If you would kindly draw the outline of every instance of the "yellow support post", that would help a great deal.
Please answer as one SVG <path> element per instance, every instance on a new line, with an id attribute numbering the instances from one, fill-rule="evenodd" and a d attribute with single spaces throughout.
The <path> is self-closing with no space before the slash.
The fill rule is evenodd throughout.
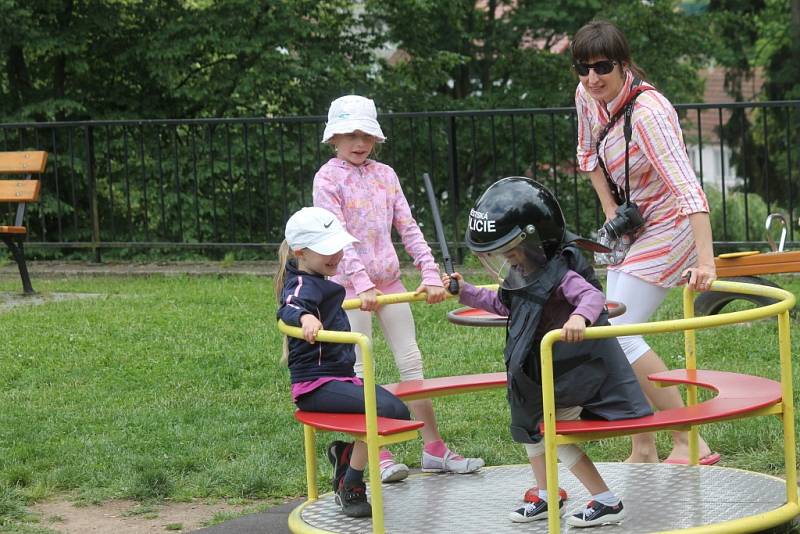
<path id="1" fill-rule="evenodd" d="M 544 429 L 544 437 L 546 469 L 546 479 L 548 514 L 548 530 L 550 534 L 556 534 L 560 532 L 559 481 L 558 483 L 557 448 L 555 426 L 555 407 L 553 373 L 553 345 L 560 337 L 560 330 L 548 332 L 543 338 L 540 345 L 540 355 L 542 374 L 543 415 Z"/>
<path id="2" fill-rule="evenodd" d="M 364 385 L 366 428 L 366 441 L 368 452 L 368 461 L 371 497 L 373 534 L 383 534 L 385 530 L 384 523 L 382 489 L 381 484 L 379 454 L 379 440 L 377 428 L 377 416 L 374 362 L 371 349 L 371 340 L 363 334 L 354 334 L 358 337 L 357 343 L 360 349 L 364 368 Z"/>
<path id="3" fill-rule="evenodd" d="M 697 368 L 696 352 L 696 335 L 694 329 L 684 330 L 684 338 L 686 369 L 693 370 Z M 689 433 L 689 461 L 690 465 L 698 465 L 699 461 L 699 434 L 696 426 L 691 426 Z M 684 319 L 691 319 L 695 317 L 694 300 L 694 291 L 689 288 L 688 284 L 684 287 L 683 294 Z M 698 401 L 697 388 L 695 385 L 687 385 L 687 405 L 696 405 Z"/>
<path id="4" fill-rule="evenodd" d="M 783 413 L 785 465 L 787 488 L 787 502 L 798 505 L 798 486 L 796 462 L 795 435 L 791 354 L 790 327 L 789 311 L 787 310 L 778 315 L 778 329 L 781 377 Z"/>
<path id="5" fill-rule="evenodd" d="M 307 488 L 308 494 L 308 500 L 318 500 L 317 476 L 316 447 L 316 432 L 313 427 L 304 424 L 304 444 L 306 467 Z"/>

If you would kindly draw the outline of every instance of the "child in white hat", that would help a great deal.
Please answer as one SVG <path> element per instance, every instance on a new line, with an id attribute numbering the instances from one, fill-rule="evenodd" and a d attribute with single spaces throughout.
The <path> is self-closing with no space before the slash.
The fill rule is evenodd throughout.
<path id="1" fill-rule="evenodd" d="M 275 278 L 275 288 L 279 306 L 276 316 L 288 325 L 302 327 L 304 339 L 290 338 L 285 348 L 291 380 L 292 399 L 298 408 L 305 411 L 343 413 L 364 413 L 364 389 L 362 380 L 355 375 L 354 366 L 356 358 L 353 345 L 336 343 L 314 343 L 320 329 L 344 331 L 351 330 L 342 306 L 346 291 L 342 286 L 330 280 L 343 256 L 342 249 L 358 240 L 344 230 L 334 214 L 318 207 L 306 207 L 292 215 L 286 225 L 284 242 L 279 253 L 281 267 Z M 366 444 L 362 441 L 350 442 L 334 441 L 328 447 L 328 456 L 334 468 L 333 486 L 336 501 L 343 513 L 351 517 L 371 516 L 363 475 L 368 459 Z M 376 391 L 377 414 L 383 417 L 410 420 L 410 412 L 401 400 L 378 385 Z"/>
<path id="2" fill-rule="evenodd" d="M 322 141 L 335 147 L 336 156 L 325 163 L 315 175 L 313 189 L 314 205 L 322 207 L 335 214 L 348 232 L 357 238 L 358 242 L 345 248 L 344 257 L 332 279 L 345 287 L 348 298 L 361 298 L 361 309 L 347 311 L 352 330 L 372 337 L 372 314 L 377 316 L 386 339 L 393 353 L 402 380 L 423 379 L 422 357 L 416 341 L 415 327 L 409 303 L 378 307 L 376 296 L 407 291 L 401 281 L 399 260 L 392 241 L 392 228 L 396 229 L 406 251 L 421 274 L 422 282 L 415 291 L 427 293 L 427 303 L 442 302 L 446 296 L 437 265 L 422 232 L 414 219 L 395 172 L 391 167 L 369 158 L 376 144 L 387 140 L 378 122 L 374 101 L 358 95 L 346 95 L 331 102 Z M 430 472 L 472 473 L 484 465 L 482 458 L 465 458 L 451 451 L 444 443 L 439 433 L 431 401 L 427 398 L 408 402 L 416 419 L 426 423 L 421 431 L 423 440 L 422 470 Z M 381 475 L 384 482 L 400 481 L 408 476 L 408 466 L 395 461 L 389 450 L 381 450 Z M 364 367 L 357 349 L 356 373 L 360 374 Z"/>

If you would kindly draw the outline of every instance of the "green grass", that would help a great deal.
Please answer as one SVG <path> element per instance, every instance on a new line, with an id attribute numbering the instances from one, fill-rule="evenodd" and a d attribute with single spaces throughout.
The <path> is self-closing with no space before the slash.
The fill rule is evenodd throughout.
<path id="1" fill-rule="evenodd" d="M 275 325 L 270 279 L 253 277 L 179 277 L 135 278 L 63 278 L 38 280 L 38 292 L 99 292 L 102 297 L 18 307 L 1 315 L 3 326 L 0 349 L 0 530 L 37 531 L 26 516 L 26 504 L 58 495 L 86 504 L 124 497 L 145 503 L 164 500 L 186 501 L 197 498 L 273 500 L 305 494 L 301 427 L 293 420 L 287 369 L 278 364 L 281 344 Z M 459 304 L 452 301 L 438 306 L 414 305 L 420 347 L 425 356 L 426 377 L 502 371 L 503 328 L 468 328 L 447 323 L 445 313 Z M 524 449 L 511 441 L 507 430 L 508 414 L 504 391 L 497 390 L 433 400 L 446 442 L 464 455 L 484 457 L 489 465 L 525 463 Z M 775 320 L 698 332 L 701 366 L 778 378 Z M 778 420 L 758 418 L 705 426 L 702 434 L 724 458 L 724 465 L 782 475 L 782 431 Z M 670 334 L 648 338 L 670 367 L 682 367 L 682 336 Z M 598 461 L 620 461 L 628 455 L 628 440 L 621 438 L 586 445 L 591 456 Z M 379 334 L 376 339 L 379 381 L 386 383 L 400 379 L 387 348 Z M 418 467 L 422 442 L 413 441 L 392 447 L 402 461 Z M 679 291 L 673 291 L 656 319 L 679 317 Z M 797 294 L 800 278 L 784 277 L 775 281 Z M 18 291 L 18 279 L 0 280 L 0 291 Z M 658 439 L 662 457 L 669 452 L 669 436 L 663 432 Z M 797 353 L 800 330 L 794 317 L 793 353 Z M 320 459 L 327 438 L 324 434 L 318 449 Z M 416 287 L 417 278 L 409 278 L 406 286 Z"/>

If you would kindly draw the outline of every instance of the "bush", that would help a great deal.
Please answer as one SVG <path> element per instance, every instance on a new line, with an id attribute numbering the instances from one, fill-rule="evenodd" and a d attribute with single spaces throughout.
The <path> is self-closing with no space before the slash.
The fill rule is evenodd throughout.
<path id="1" fill-rule="evenodd" d="M 768 212 L 767 205 L 761 197 L 754 193 L 748 193 L 745 200 L 745 193 L 737 191 L 729 191 L 725 193 L 724 205 L 721 189 L 708 185 L 705 190 L 710 205 L 710 214 L 713 236 L 715 241 L 764 241 L 766 238 L 764 226 Z M 778 207 L 774 206 L 772 211 L 780 211 Z"/>

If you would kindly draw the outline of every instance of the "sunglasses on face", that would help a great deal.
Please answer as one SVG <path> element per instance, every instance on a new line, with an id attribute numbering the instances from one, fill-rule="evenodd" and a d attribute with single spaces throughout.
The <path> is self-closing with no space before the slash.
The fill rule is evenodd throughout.
<path id="1" fill-rule="evenodd" d="M 597 75 L 606 75 L 613 71 L 616 62 L 611 60 L 604 60 L 590 64 L 579 62 L 574 63 L 574 67 L 579 76 L 587 76 L 590 69 L 593 69 Z"/>

